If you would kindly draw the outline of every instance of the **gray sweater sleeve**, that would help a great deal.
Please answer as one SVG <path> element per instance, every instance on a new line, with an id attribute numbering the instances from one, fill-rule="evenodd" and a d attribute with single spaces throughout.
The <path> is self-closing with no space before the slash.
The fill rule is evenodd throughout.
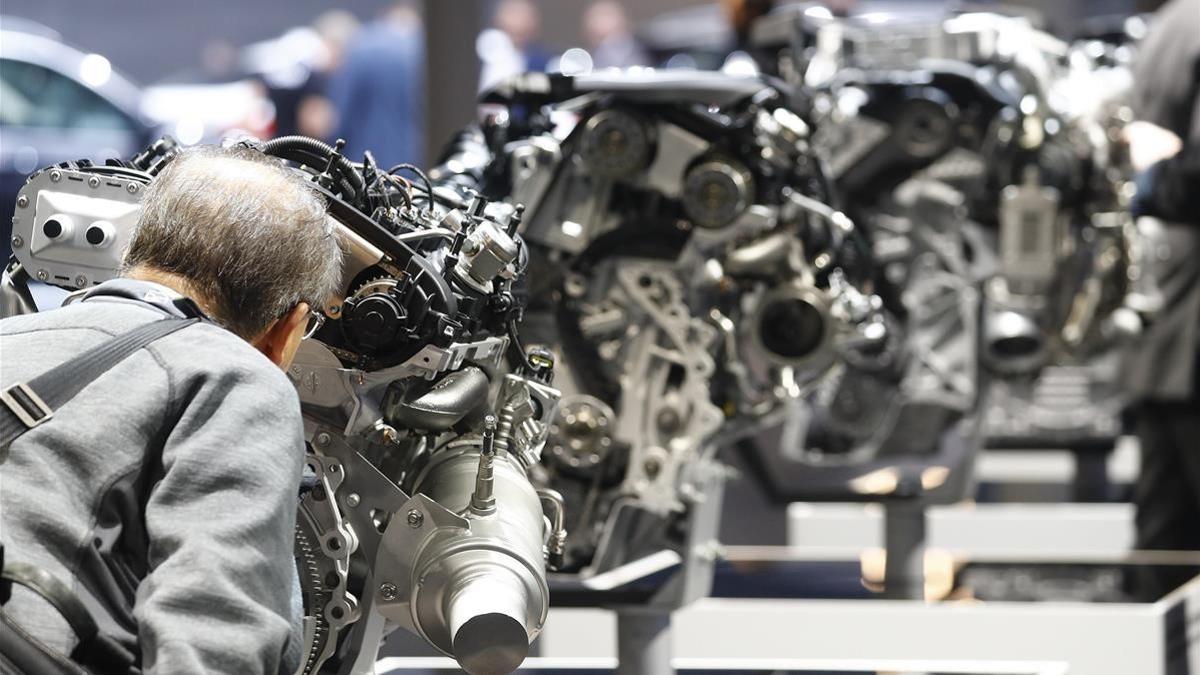
<path id="1" fill-rule="evenodd" d="M 302 427 L 296 393 L 277 369 L 265 383 L 262 369 L 235 369 L 175 384 L 174 398 L 182 400 L 182 411 L 163 446 L 163 478 L 151 491 L 146 510 L 150 573 L 138 590 L 135 610 L 145 670 L 159 673 L 261 673 L 272 675 L 294 665 L 281 663 L 294 627 L 292 596 L 294 585 L 293 537 L 297 488 L 303 460 Z"/>

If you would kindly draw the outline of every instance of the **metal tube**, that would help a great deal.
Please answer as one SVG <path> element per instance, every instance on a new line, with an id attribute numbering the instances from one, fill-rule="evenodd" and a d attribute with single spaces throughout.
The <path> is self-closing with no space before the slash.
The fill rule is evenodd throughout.
<path id="1" fill-rule="evenodd" d="M 437 648 L 452 656 L 472 675 L 490 675 L 510 672 L 522 662 L 545 620 L 550 596 L 545 577 L 546 521 L 540 499 L 516 457 L 497 454 L 486 433 L 482 444 L 438 451 L 425 471 L 415 482 L 414 489 L 452 514 L 461 514 L 459 524 L 450 524 L 429 535 L 409 570 L 415 584 L 406 617 Z M 476 509 L 490 498 L 491 510 L 483 514 Z M 487 426 L 494 434 L 495 418 Z M 384 572 L 401 578 L 402 572 Z M 421 529 L 431 526 L 427 517 Z"/>
<path id="2" fill-rule="evenodd" d="M 470 675 L 505 675 L 516 670 L 528 655 L 529 639 L 524 622 L 528 612 L 527 594 L 523 584 L 511 571 L 499 565 L 479 565 L 473 575 L 462 580 L 460 584 L 446 596 L 445 611 L 452 639 L 454 657 Z"/>

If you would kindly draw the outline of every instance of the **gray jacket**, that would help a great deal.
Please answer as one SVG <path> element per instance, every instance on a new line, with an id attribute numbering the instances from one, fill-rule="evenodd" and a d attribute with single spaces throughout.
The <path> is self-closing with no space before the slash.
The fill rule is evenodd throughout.
<path id="1" fill-rule="evenodd" d="M 302 425 L 296 392 L 280 369 L 240 338 L 211 323 L 198 323 L 167 336 L 123 361 L 83 390 L 48 421 L 13 442 L 9 461 L 0 466 L 0 535 L 9 561 L 39 565 L 73 587 L 107 633 L 140 652 L 145 671 L 165 673 L 273 673 L 294 671 L 301 653 L 294 595 L 293 529 L 303 455 Z M 0 386 L 29 379 L 105 340 L 168 314 L 184 315 L 169 288 L 143 282 L 117 279 L 92 289 L 81 301 L 56 310 L 0 320 Z M 65 652 L 74 646 L 68 627 L 51 606 L 19 587 L 5 610 L 37 638 Z"/>

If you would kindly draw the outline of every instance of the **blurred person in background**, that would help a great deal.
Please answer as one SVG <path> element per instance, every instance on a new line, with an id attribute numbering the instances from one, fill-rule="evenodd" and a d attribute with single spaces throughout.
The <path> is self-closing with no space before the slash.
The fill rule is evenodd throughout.
<path id="1" fill-rule="evenodd" d="M 858 4 L 858 0 L 824 0 L 823 3 L 835 17 L 850 17 Z"/>
<path id="2" fill-rule="evenodd" d="M 651 59 L 633 34 L 623 6 L 614 0 L 597 0 L 590 5 L 583 15 L 583 33 L 591 55 L 593 67 L 599 69 L 615 67 L 624 68 L 651 64 Z"/>
<path id="3" fill-rule="evenodd" d="M 327 94 L 338 116 L 334 136 L 346 140 L 345 154 L 353 160 L 360 160 L 366 150 L 370 149 L 379 165 L 386 168 L 405 161 L 420 165 L 424 161 L 425 95 L 425 47 L 424 26 L 414 0 L 397 1 L 377 19 L 355 34 L 346 50 L 342 66 L 331 76 Z"/>
<path id="4" fill-rule="evenodd" d="M 1154 16 L 1148 33 L 1141 43 L 1134 71 L 1133 107 L 1136 121 L 1127 126 L 1125 134 L 1134 168 L 1139 171 L 1137 195 L 1133 201 L 1134 214 L 1162 217 L 1166 222 L 1163 241 L 1156 246 L 1156 279 L 1163 297 L 1163 308 L 1123 365 L 1123 379 L 1130 398 L 1143 461 L 1134 494 L 1138 549 L 1200 551 L 1200 446 L 1200 397 L 1197 393 L 1197 352 L 1200 340 L 1200 189 L 1197 155 L 1200 150 L 1200 0 L 1170 0 Z M 1198 569 L 1176 566 L 1169 570 L 1142 570 L 1134 576 L 1136 595 L 1156 600 L 1194 576 Z"/>
<path id="5" fill-rule="evenodd" d="M 311 29 L 320 41 L 320 48 L 315 55 L 304 80 L 297 88 L 273 88 L 269 91 L 276 110 L 276 136 L 300 134 L 323 139 L 331 139 L 337 123 L 337 113 L 332 102 L 326 94 L 330 76 L 341 67 L 347 45 L 360 28 L 360 21 L 347 10 L 335 9 L 324 12 L 313 21 Z"/>
<path id="6" fill-rule="evenodd" d="M 477 51 L 482 63 L 479 87 L 481 91 L 522 72 L 545 72 L 552 55 L 538 40 L 541 20 L 540 12 L 531 0 L 503 0 L 497 7 L 492 20 L 492 26 L 481 33 L 477 42 Z"/>
<path id="7" fill-rule="evenodd" d="M 733 34 L 733 43 L 730 52 L 739 50 L 749 52 L 752 48 L 750 41 L 752 27 L 757 20 L 771 11 L 775 4 L 774 0 L 722 0 L 722 9 Z"/>

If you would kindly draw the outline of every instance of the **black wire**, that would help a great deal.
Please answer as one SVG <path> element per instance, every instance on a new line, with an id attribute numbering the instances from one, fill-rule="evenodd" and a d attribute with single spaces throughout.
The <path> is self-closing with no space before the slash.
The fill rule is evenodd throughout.
<path id="1" fill-rule="evenodd" d="M 403 188 L 390 180 L 390 174 L 385 174 L 379 171 L 377 163 L 372 153 L 368 150 L 364 152 L 362 172 L 362 176 L 365 183 L 372 187 L 376 187 L 380 189 L 385 206 L 389 208 L 393 207 L 393 193 L 399 193 L 404 201 L 405 208 L 412 208 L 412 199 L 408 189 L 408 183 L 404 180 Z M 368 175 L 368 168 L 371 173 Z"/>
<path id="2" fill-rule="evenodd" d="M 412 208 L 412 198 L 408 189 L 401 190 L 398 186 L 392 185 L 396 188 L 395 192 L 399 193 L 404 200 L 406 208 Z M 391 206 L 391 197 L 392 193 L 387 191 L 386 185 L 384 193 L 388 203 L 388 206 Z M 396 177 L 400 180 L 405 180 L 402 178 Z M 389 180 L 392 178 L 389 173 Z M 407 186 L 407 181 L 405 181 L 405 185 Z"/>
<path id="3" fill-rule="evenodd" d="M 510 339 L 510 346 L 513 351 L 513 355 L 517 357 L 524 368 L 532 369 L 528 357 L 519 337 L 516 318 L 510 318 L 507 324 L 508 335 Z"/>
<path id="4" fill-rule="evenodd" d="M 292 161 L 302 162 L 318 169 L 323 169 L 333 158 L 333 163 L 349 188 L 349 193 L 358 198 L 366 189 L 352 163 L 338 152 L 335 148 L 321 141 L 303 136 L 286 136 L 267 141 L 258 148 L 264 153 Z M 304 158 L 305 155 L 318 158 L 315 163 Z"/>
<path id="5" fill-rule="evenodd" d="M 378 178 L 378 174 L 377 165 L 372 154 L 369 150 L 365 150 L 363 154 L 362 175 L 363 184 L 370 186 L 377 182 Z M 368 175 L 368 170 L 371 170 L 371 176 Z"/>
<path id="6" fill-rule="evenodd" d="M 433 187 L 431 182 L 426 173 L 416 166 L 408 163 L 401 163 L 388 170 L 388 174 L 393 174 L 401 170 L 406 170 L 410 171 L 419 178 L 422 182 L 428 195 L 428 202 L 426 206 L 426 214 L 431 213 L 434 199 Z"/>

